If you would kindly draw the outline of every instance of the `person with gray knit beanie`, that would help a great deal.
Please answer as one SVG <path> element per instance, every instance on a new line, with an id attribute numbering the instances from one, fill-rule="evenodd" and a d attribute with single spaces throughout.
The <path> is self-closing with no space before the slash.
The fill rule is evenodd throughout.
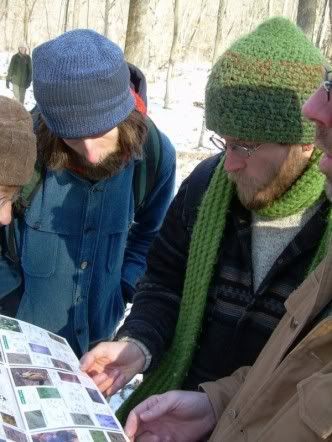
<path id="1" fill-rule="evenodd" d="M 8 252 L 8 230 L 7 226 L 11 223 L 12 217 L 12 205 L 17 198 L 21 187 L 29 182 L 33 174 L 36 157 L 36 140 L 32 126 L 32 119 L 30 115 L 21 104 L 14 100 L 0 95 L 0 313 L 10 316 L 15 315 L 20 298 L 20 287 L 22 282 L 20 270 L 10 258 Z"/>
<path id="2" fill-rule="evenodd" d="M 34 93 L 37 107 L 33 110 L 38 150 L 39 184 L 23 217 L 17 219 L 17 223 L 23 233 L 19 248 L 25 286 L 17 317 L 64 336 L 78 356 L 102 339 L 109 339 L 123 316 L 127 300 L 132 301 L 135 284 L 145 270 L 147 253 L 150 243 L 157 234 L 173 194 L 175 175 L 175 151 L 170 141 L 137 106 L 137 96 L 130 86 L 130 72 L 122 51 L 116 44 L 93 30 L 77 29 L 66 33 L 35 48 L 32 54 Z"/>

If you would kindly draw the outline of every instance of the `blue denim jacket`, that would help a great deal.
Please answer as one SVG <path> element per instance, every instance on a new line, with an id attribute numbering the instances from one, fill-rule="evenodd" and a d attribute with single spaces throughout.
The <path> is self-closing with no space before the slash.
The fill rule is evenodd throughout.
<path id="1" fill-rule="evenodd" d="M 25 282 L 25 289 L 17 317 L 64 336 L 78 355 L 88 350 L 89 346 L 111 337 L 119 321 L 123 317 L 126 300 L 132 300 L 135 284 L 146 269 L 146 256 L 151 242 L 157 233 L 173 195 L 175 175 L 175 151 L 167 137 L 161 133 L 162 139 L 163 158 L 158 179 L 143 208 L 134 215 L 134 201 L 132 187 L 134 161 L 116 176 L 92 183 L 69 171 L 48 171 L 42 185 L 25 215 L 24 226 L 21 225 L 20 253 Z"/>

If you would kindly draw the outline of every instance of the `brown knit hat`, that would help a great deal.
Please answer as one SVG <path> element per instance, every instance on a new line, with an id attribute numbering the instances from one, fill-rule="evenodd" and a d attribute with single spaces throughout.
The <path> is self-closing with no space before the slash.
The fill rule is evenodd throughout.
<path id="1" fill-rule="evenodd" d="M 0 185 L 13 186 L 21 186 L 27 183 L 32 176 L 36 159 L 36 139 L 33 130 L 32 118 L 29 113 L 21 104 L 14 100 L 0 95 Z"/>

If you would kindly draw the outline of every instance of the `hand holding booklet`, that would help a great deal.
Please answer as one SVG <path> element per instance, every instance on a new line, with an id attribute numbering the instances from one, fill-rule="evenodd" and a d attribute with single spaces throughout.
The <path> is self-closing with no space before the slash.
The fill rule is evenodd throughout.
<path id="1" fill-rule="evenodd" d="M 43 329 L 21 321 L 0 315 L 0 441 L 29 442 L 123 442 L 128 441 L 117 419 L 104 398 L 88 375 L 80 371 L 78 360 L 65 339 Z"/>

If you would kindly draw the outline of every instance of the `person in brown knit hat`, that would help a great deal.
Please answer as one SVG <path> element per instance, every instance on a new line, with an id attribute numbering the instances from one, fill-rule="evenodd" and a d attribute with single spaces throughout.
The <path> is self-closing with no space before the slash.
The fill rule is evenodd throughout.
<path id="1" fill-rule="evenodd" d="M 36 158 L 36 140 L 33 131 L 32 119 L 30 115 L 21 104 L 14 100 L 0 95 L 0 225 L 6 225 L 10 223 L 11 219 L 11 211 L 12 203 L 18 193 L 21 186 L 28 183 L 32 175 Z"/>
<path id="2" fill-rule="evenodd" d="M 36 157 L 36 141 L 33 131 L 32 120 L 30 115 L 22 105 L 15 100 L 0 95 L 0 313 L 5 315 L 14 316 L 20 299 L 20 294 L 22 278 L 20 268 L 9 258 L 8 249 L 8 226 L 11 222 L 12 216 L 12 205 L 19 193 L 21 187 L 29 182 L 33 174 Z"/>

